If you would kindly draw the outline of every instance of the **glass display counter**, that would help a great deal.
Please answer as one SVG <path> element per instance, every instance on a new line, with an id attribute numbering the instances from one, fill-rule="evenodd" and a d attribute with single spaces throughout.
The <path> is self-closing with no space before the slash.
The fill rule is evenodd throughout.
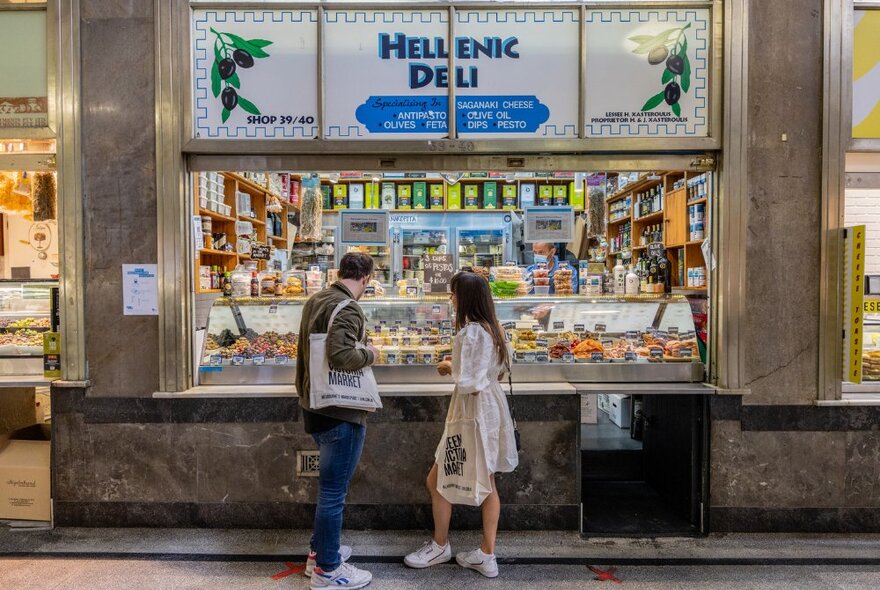
<path id="1" fill-rule="evenodd" d="M 702 382 L 704 367 L 698 351 L 690 307 L 685 297 L 643 295 L 631 297 L 525 297 L 496 299 L 497 312 L 515 350 L 513 377 L 518 382 L 566 381 L 571 382 Z M 303 297 L 217 298 L 209 314 L 206 337 L 199 368 L 200 384 L 293 384 Z M 436 373 L 434 365 L 452 350 L 453 324 L 450 302 L 447 296 L 364 298 L 359 302 L 367 319 L 368 335 L 382 355 L 375 367 L 378 383 L 427 383 L 447 381 Z"/>
<path id="2" fill-rule="evenodd" d="M 0 375 L 43 375 L 43 333 L 51 330 L 51 319 L 50 289 L 58 285 L 56 281 L 38 281 L 0 280 Z"/>

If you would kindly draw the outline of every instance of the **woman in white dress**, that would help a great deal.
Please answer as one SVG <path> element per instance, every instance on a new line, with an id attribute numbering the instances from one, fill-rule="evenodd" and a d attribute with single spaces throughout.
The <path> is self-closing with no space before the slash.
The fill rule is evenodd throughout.
<path id="1" fill-rule="evenodd" d="M 493 474 L 512 472 L 518 464 L 514 427 L 506 397 L 499 380 L 510 367 L 510 350 L 504 333 L 497 319 L 489 285 L 485 278 L 475 273 L 459 272 L 451 280 L 451 298 L 455 315 L 456 335 L 454 339 L 452 361 L 442 361 L 437 368 L 441 375 L 452 375 L 456 383 L 449 408 L 465 407 L 472 411 L 478 426 L 479 438 L 490 476 L 491 490 L 482 501 L 483 536 L 481 546 L 471 551 L 455 555 L 458 564 L 492 578 L 498 575 L 495 545 L 501 506 Z M 427 486 L 431 495 L 434 523 L 434 537 L 420 549 L 406 556 L 405 565 L 415 568 L 424 568 L 450 561 L 453 555 L 447 538 L 453 505 L 438 491 L 438 469 L 445 452 L 445 443 L 442 439 L 436 453 L 437 458 L 427 477 Z"/>

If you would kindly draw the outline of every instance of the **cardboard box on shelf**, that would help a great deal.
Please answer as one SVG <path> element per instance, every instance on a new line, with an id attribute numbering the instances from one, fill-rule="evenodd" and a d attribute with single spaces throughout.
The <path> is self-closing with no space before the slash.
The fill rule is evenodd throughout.
<path id="1" fill-rule="evenodd" d="M 488 209 L 497 209 L 498 207 L 497 182 L 486 182 L 483 186 L 483 208 Z"/>
<path id="2" fill-rule="evenodd" d="M 568 205 L 568 187 L 565 185 L 556 185 L 553 189 L 553 204 L 557 206 L 563 206 Z"/>
<path id="3" fill-rule="evenodd" d="M 338 183 L 333 186 L 333 209 L 344 209 L 348 207 L 348 185 L 346 184 Z"/>
<path id="4" fill-rule="evenodd" d="M 457 183 L 453 185 L 449 185 L 448 189 L 447 204 L 447 208 L 451 210 L 460 210 L 462 207 L 461 193 L 462 193 L 461 183 Z"/>
<path id="5" fill-rule="evenodd" d="M 426 182 L 415 182 L 413 185 L 413 208 L 418 209 L 428 209 L 428 203 L 427 186 Z"/>
<path id="6" fill-rule="evenodd" d="M 431 184 L 429 188 L 430 194 L 430 208 L 435 209 L 444 209 L 443 184 Z"/>
<path id="7" fill-rule="evenodd" d="M 480 186 L 476 184 L 469 184 L 464 187 L 465 199 L 465 209 L 473 210 L 479 208 Z"/>
<path id="8" fill-rule="evenodd" d="M 365 207 L 364 184 L 354 183 L 349 186 L 349 208 L 354 209 L 364 209 Z"/>
<path id="9" fill-rule="evenodd" d="M 413 204 L 412 193 L 412 185 L 402 184 L 397 187 L 397 209 L 412 209 Z"/>
<path id="10" fill-rule="evenodd" d="M 536 185 L 531 183 L 524 183 L 520 185 L 520 204 L 523 209 L 534 206 L 536 198 Z"/>
<path id="11" fill-rule="evenodd" d="M 49 431 L 49 425 L 34 425 L 0 437 L 0 520 L 24 520 L 51 521 L 51 471 Z"/>
<path id="12" fill-rule="evenodd" d="M 583 210 L 585 207 L 585 202 L 586 192 L 582 185 L 580 190 L 576 190 L 575 182 L 569 184 L 569 201 L 571 206 L 576 210 Z"/>
<path id="13" fill-rule="evenodd" d="M 552 205 L 553 195 L 553 186 L 546 184 L 539 187 L 538 201 L 538 205 L 543 206 L 548 206 Z"/>
<path id="14" fill-rule="evenodd" d="M 517 209 L 517 186 L 514 184 L 507 184 L 502 187 L 502 201 L 504 209 Z"/>

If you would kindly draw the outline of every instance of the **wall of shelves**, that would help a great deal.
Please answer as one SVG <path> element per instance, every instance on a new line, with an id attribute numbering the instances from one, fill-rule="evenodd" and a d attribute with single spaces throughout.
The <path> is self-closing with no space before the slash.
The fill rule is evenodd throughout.
<path id="1" fill-rule="evenodd" d="M 618 255 L 624 255 L 624 263 L 636 265 L 641 257 L 647 257 L 647 246 L 652 240 L 651 235 L 658 235 L 672 264 L 672 287 L 677 290 L 697 293 L 706 291 L 706 287 L 688 287 L 688 269 L 706 269 L 701 247 L 704 239 L 691 239 L 690 206 L 703 205 L 703 236 L 707 221 L 708 195 L 698 198 L 688 197 L 698 192 L 693 188 L 699 185 L 700 180 L 708 177 L 703 173 L 671 171 L 655 174 L 656 178 L 646 176 L 629 184 L 605 200 L 606 236 L 609 246 L 609 254 L 605 261 L 609 268 L 613 268 Z M 641 210 L 640 205 L 643 197 L 650 200 L 652 193 L 656 195 L 657 207 Z M 612 247 L 621 241 L 621 233 L 628 230 L 629 241 L 620 247 Z M 620 209 L 626 209 L 624 217 L 618 217 Z M 676 184 L 683 182 L 683 186 L 675 188 Z"/>

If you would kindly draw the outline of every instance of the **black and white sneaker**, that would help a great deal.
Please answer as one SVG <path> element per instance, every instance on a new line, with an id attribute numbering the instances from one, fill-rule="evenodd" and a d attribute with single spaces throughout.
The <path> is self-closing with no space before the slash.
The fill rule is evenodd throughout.
<path id="1" fill-rule="evenodd" d="M 432 540 L 427 542 L 418 550 L 406 556 L 404 562 L 409 568 L 421 569 L 448 562 L 452 559 L 452 554 L 449 542 L 445 546 L 441 546 Z"/>

